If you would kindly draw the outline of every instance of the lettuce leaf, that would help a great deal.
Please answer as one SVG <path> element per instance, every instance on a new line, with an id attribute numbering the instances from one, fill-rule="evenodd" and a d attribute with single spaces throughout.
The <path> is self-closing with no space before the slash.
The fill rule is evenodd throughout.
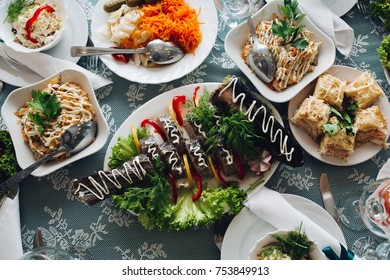
<path id="1" fill-rule="evenodd" d="M 121 165 L 125 162 L 131 159 L 138 154 L 135 142 L 131 134 L 130 134 L 125 137 L 119 137 L 116 144 L 112 148 L 112 154 L 109 159 L 108 166 L 112 169 L 116 168 Z M 137 134 L 139 140 L 146 137 L 150 134 L 147 129 L 140 127 L 142 128 L 137 128 Z"/>

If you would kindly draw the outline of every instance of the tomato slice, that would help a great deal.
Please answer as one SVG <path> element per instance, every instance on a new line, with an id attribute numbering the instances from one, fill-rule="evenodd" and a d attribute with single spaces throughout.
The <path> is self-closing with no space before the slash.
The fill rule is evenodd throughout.
<path id="1" fill-rule="evenodd" d="M 164 132 L 158 124 L 154 121 L 150 119 L 146 119 L 141 122 L 141 126 L 144 127 L 147 125 L 151 125 L 154 129 L 154 132 L 158 133 L 162 138 L 164 142 L 168 140 L 168 139 Z"/>

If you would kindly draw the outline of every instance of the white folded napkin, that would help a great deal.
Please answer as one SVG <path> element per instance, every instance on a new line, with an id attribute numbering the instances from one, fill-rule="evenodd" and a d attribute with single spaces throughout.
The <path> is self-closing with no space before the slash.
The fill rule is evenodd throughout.
<path id="1" fill-rule="evenodd" d="M 0 260 L 15 260 L 20 258 L 23 254 L 22 244 L 21 237 L 20 216 L 19 211 L 19 194 L 12 200 L 7 197 L 3 203 L 0 207 Z"/>
<path id="2" fill-rule="evenodd" d="M 7 54 L 7 55 L 16 60 L 44 78 L 51 76 L 54 74 L 67 69 L 71 69 L 80 71 L 84 73 L 90 80 L 94 89 L 97 89 L 112 83 L 111 81 L 91 72 L 80 66 L 72 62 L 53 57 L 47 54 L 38 52 L 39 53 L 23 53 L 14 51 L 13 49 L 8 47 L 3 43 L 0 45 Z"/>
<path id="3" fill-rule="evenodd" d="M 388 178 L 390 178 L 390 157 L 385 164 L 383 166 L 379 172 L 377 176 L 377 179 Z"/>
<path id="4" fill-rule="evenodd" d="M 348 57 L 353 45 L 354 39 L 354 30 L 344 21 L 332 12 L 322 1 L 318 0 L 298 0 L 299 6 L 315 25 L 319 28 L 333 40 L 336 46 L 340 53 L 347 57 Z"/>
<path id="5" fill-rule="evenodd" d="M 339 241 L 305 215 L 297 210 L 289 203 L 285 199 L 280 193 L 264 187 L 263 187 L 249 199 L 245 205 L 253 213 L 276 228 L 283 230 L 292 230 L 297 228 L 302 222 L 303 228 L 311 240 L 317 243 L 321 249 L 328 247 L 332 249 L 337 256 L 341 256 L 341 247 Z"/>

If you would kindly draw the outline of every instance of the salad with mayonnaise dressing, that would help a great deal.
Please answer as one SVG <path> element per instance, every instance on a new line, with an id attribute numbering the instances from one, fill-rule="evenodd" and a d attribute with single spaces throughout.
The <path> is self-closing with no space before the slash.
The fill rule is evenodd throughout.
<path id="1" fill-rule="evenodd" d="M 59 35 L 64 23 L 62 18 L 61 11 L 55 3 L 39 2 L 28 0 L 15 0 L 8 5 L 7 16 L 6 20 L 12 24 L 12 31 L 15 35 L 14 42 L 18 43 L 28 48 L 33 49 L 40 48 L 49 44 L 55 40 Z"/>

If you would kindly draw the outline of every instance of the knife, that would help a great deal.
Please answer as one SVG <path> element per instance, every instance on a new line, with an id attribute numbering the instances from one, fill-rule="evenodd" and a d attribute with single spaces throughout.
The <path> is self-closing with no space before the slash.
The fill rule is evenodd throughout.
<path id="1" fill-rule="evenodd" d="M 322 197 L 323 202 L 326 210 L 332 217 L 337 223 L 340 227 L 341 225 L 339 215 L 337 209 L 335 205 L 334 199 L 328 179 L 327 175 L 326 173 L 322 173 L 320 179 L 320 189 Z"/>

